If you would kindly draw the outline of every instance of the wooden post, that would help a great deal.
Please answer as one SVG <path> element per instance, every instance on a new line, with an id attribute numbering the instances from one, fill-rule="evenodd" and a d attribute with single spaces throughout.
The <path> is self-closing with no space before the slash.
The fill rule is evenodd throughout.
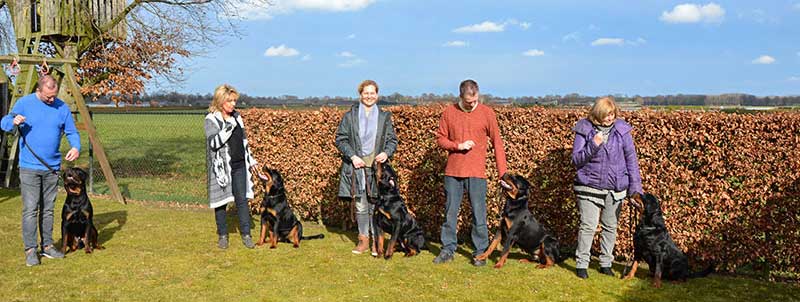
<path id="1" fill-rule="evenodd" d="M 122 195 L 112 171 L 102 144 L 100 142 L 91 118 L 89 118 L 89 112 L 81 93 L 77 82 L 74 77 L 74 71 L 71 64 L 64 64 L 64 72 L 66 80 L 66 86 L 70 91 L 75 101 L 76 106 L 81 116 L 85 127 L 89 135 L 90 140 L 107 182 L 112 193 L 112 197 L 121 203 L 126 204 L 125 198 Z"/>

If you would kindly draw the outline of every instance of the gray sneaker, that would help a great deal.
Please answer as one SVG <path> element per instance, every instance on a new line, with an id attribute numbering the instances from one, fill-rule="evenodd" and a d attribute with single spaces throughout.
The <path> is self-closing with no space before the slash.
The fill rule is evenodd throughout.
<path id="1" fill-rule="evenodd" d="M 221 249 L 227 249 L 229 244 L 228 241 L 228 236 L 226 235 L 220 235 L 218 241 L 218 247 Z"/>
<path id="2" fill-rule="evenodd" d="M 31 266 L 35 266 L 40 264 L 40 259 L 39 261 L 38 255 L 35 248 L 30 248 L 32 249 L 29 249 L 25 252 L 26 256 L 26 265 L 30 267 Z"/>
<path id="3" fill-rule="evenodd" d="M 442 251 L 433 261 L 434 264 L 441 264 L 453 261 L 454 258 L 453 253 L 446 251 Z"/>
<path id="4" fill-rule="evenodd" d="M 255 246 L 250 235 L 245 235 L 243 236 L 242 237 L 242 241 L 245 247 L 246 247 L 249 249 L 253 249 Z"/>
<path id="5" fill-rule="evenodd" d="M 472 265 L 476 267 L 481 267 L 486 265 L 486 261 L 484 260 L 473 259 L 472 261 Z"/>
<path id="6" fill-rule="evenodd" d="M 44 247 L 40 255 L 51 259 L 59 259 L 64 258 L 64 254 L 62 253 L 57 249 L 53 246 L 52 245 L 50 246 Z"/>

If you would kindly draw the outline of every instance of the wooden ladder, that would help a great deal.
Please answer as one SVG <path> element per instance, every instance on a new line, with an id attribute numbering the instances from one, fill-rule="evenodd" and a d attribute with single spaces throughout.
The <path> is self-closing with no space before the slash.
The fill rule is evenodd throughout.
<path id="1" fill-rule="evenodd" d="M 4 171 L 0 171 L 3 175 L 3 181 L 4 187 L 9 187 L 15 175 L 14 172 L 17 165 L 18 147 L 18 143 L 19 137 L 15 131 L 11 131 L 2 136 L 2 140 L 0 143 L 0 159 L 5 167 Z M 38 78 L 37 71 L 34 65 L 30 64 L 20 69 L 20 73 L 16 76 L 16 80 L 12 90 L 8 109 L 11 110 L 18 99 L 33 92 L 33 89 Z M 24 37 L 18 47 L 21 53 L 32 54 L 39 54 L 38 48 L 40 41 L 40 35 L 33 34 L 28 37 Z"/>

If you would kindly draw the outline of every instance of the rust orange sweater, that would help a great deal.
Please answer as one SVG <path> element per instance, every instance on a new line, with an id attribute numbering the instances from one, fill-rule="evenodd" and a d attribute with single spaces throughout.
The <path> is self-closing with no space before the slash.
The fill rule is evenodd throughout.
<path id="1" fill-rule="evenodd" d="M 445 172 L 445 176 L 486 178 L 486 161 L 488 144 L 490 140 L 494 148 L 495 158 L 499 175 L 502 176 L 507 170 L 507 166 L 503 142 L 500 134 L 495 112 L 489 107 L 483 104 L 478 104 L 476 108 L 470 112 L 462 111 L 456 103 L 446 106 L 439 123 L 439 128 L 437 132 L 437 144 L 442 148 L 448 151 L 448 157 Z M 458 150 L 458 144 L 468 140 L 472 140 L 475 144 L 471 150 Z"/>

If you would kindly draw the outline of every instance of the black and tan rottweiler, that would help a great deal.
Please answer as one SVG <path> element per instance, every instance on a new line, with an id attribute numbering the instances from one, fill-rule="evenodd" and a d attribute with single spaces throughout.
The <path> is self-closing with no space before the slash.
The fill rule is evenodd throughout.
<path id="1" fill-rule="evenodd" d="M 384 232 L 392 234 L 384 254 L 384 235 L 378 236 L 377 252 L 379 257 L 383 256 L 386 260 L 391 258 L 398 244 L 407 257 L 413 256 L 419 253 L 420 249 L 424 249 L 426 244 L 423 231 L 413 215 L 408 209 L 404 201 L 400 195 L 397 185 L 397 175 L 388 162 L 380 163 L 375 162 L 373 166 L 377 183 L 379 196 L 375 201 L 375 211 L 373 215 L 374 223 L 377 226 Z"/>
<path id="2" fill-rule="evenodd" d="M 564 260 L 560 258 L 559 243 L 556 237 L 547 229 L 536 220 L 528 208 L 529 190 L 530 184 L 523 176 L 506 174 L 502 178 L 504 183 L 503 188 L 506 198 L 506 202 L 501 217 L 500 225 L 488 249 L 483 254 L 476 256 L 477 260 L 486 260 L 503 238 L 503 249 L 501 257 L 494 267 L 499 269 L 504 265 L 512 246 L 516 245 L 530 255 L 538 255 L 539 268 L 546 268 L 551 266 L 555 263 Z M 535 262 L 531 259 L 521 259 L 520 262 Z"/>
<path id="3" fill-rule="evenodd" d="M 63 206 L 61 215 L 62 221 L 61 229 L 62 235 L 62 250 L 66 253 L 73 251 L 83 247 L 86 253 L 91 253 L 93 249 L 104 249 L 97 243 L 98 237 L 98 232 L 93 223 L 93 208 L 86 191 L 86 182 L 88 175 L 85 171 L 79 168 L 69 168 L 63 174 L 64 187 L 67 193 L 67 197 Z"/>
<path id="4" fill-rule="evenodd" d="M 261 179 L 264 186 L 264 198 L 260 204 L 261 218 L 261 231 L 259 241 L 255 244 L 260 246 L 265 244 L 267 233 L 269 231 L 270 244 L 270 248 L 276 248 L 278 240 L 292 243 L 295 248 L 299 247 L 300 240 L 319 239 L 324 238 L 324 234 L 320 234 L 312 236 L 303 236 L 303 227 L 300 221 L 298 220 L 290 207 L 286 197 L 286 193 L 282 176 L 277 170 L 271 169 L 264 167 L 262 172 L 267 179 Z"/>
<path id="5" fill-rule="evenodd" d="M 643 208 L 643 212 L 633 235 L 634 247 L 634 261 L 627 274 L 623 274 L 623 279 L 631 279 L 635 275 L 639 262 L 643 260 L 647 263 L 654 278 L 653 285 L 657 288 L 661 287 L 661 279 L 684 281 L 688 278 L 703 277 L 713 272 L 713 264 L 701 272 L 693 273 L 690 270 L 687 257 L 673 241 L 667 229 L 659 201 L 652 194 L 634 194 L 632 202 L 637 203 L 639 208 Z"/>

